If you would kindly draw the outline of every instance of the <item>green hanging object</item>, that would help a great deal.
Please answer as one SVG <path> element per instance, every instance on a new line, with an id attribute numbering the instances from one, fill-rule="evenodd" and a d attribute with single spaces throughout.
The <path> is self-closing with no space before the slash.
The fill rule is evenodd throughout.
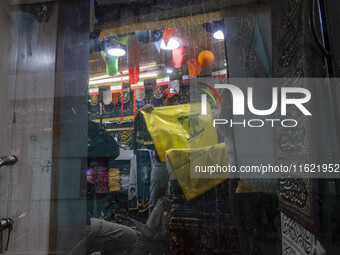
<path id="1" fill-rule="evenodd" d="M 106 69 L 107 75 L 112 76 L 116 75 L 118 71 L 118 57 L 107 56 L 109 55 L 107 53 L 106 60 Z"/>
<path id="2" fill-rule="evenodd" d="M 127 45 L 128 40 L 129 36 L 130 35 L 125 35 L 121 36 L 118 36 L 114 38 L 115 41 L 121 44 L 126 45 Z"/>

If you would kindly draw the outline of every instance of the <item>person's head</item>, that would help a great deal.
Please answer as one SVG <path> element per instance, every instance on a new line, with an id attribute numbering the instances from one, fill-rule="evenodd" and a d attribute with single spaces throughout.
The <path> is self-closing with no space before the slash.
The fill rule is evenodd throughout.
<path id="1" fill-rule="evenodd" d="M 177 92 L 174 88 L 170 87 L 171 88 L 166 88 L 163 94 L 163 98 L 162 96 L 164 106 L 177 105 L 178 103 L 178 98 L 179 96 Z"/>

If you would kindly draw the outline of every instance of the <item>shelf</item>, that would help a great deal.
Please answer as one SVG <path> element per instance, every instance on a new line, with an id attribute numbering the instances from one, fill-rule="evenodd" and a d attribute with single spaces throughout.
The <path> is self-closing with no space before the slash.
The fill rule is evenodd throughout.
<path id="1" fill-rule="evenodd" d="M 105 122 L 116 121 L 120 121 L 121 119 L 121 117 L 115 117 L 113 118 L 103 118 L 102 120 L 103 124 Z M 124 118 L 123 116 L 123 121 L 126 120 L 133 120 L 134 118 L 134 116 L 125 116 Z M 91 121 L 98 123 L 100 122 L 100 119 L 95 119 Z"/>

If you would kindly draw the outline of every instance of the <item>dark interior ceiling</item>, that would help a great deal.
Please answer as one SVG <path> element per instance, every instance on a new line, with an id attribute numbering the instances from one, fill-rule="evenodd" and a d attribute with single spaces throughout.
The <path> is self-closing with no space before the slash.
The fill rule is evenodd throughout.
<path id="1" fill-rule="evenodd" d="M 145 21 L 152 21 L 158 24 L 160 20 L 174 19 L 178 16 L 186 17 L 189 19 L 181 25 L 176 27 L 173 37 L 177 38 L 180 42 L 180 47 L 187 47 L 187 53 L 186 60 L 197 58 L 198 54 L 203 50 L 211 50 L 215 57 L 214 63 L 208 67 L 203 67 L 200 76 L 210 76 L 211 72 L 225 67 L 225 51 L 224 40 L 215 40 L 211 34 L 204 29 L 202 21 L 193 25 L 191 17 L 198 14 L 204 14 L 209 21 L 209 12 L 217 8 L 207 8 L 211 1 L 204 1 L 204 5 L 199 0 L 189 1 L 155 1 L 132 1 L 110 0 L 96 0 L 94 5 L 95 9 L 96 30 L 97 36 L 102 30 L 120 27 L 123 28 L 129 25 L 139 24 Z M 170 50 L 158 50 L 153 42 L 146 44 L 139 44 L 140 54 L 140 66 L 148 65 L 155 62 L 158 66 L 153 70 L 144 70 L 144 72 L 157 70 L 160 76 L 166 74 L 165 69 L 171 67 L 174 72 L 170 75 L 170 79 L 180 79 L 183 74 L 188 74 L 188 66 L 186 62 L 182 68 L 172 68 L 172 51 Z M 106 73 L 106 68 L 105 63 L 99 51 L 93 51 L 90 56 L 90 75 Z M 127 56 L 119 57 L 119 71 L 124 71 L 128 69 Z M 187 12 L 187 7 L 190 7 L 191 12 Z M 132 32 L 128 34 L 134 36 Z M 139 11 L 136 12 L 136 6 Z"/>

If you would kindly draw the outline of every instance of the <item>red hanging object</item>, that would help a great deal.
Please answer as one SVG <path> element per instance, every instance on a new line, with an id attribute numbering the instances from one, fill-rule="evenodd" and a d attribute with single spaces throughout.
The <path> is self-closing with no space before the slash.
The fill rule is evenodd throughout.
<path id="1" fill-rule="evenodd" d="M 133 99 L 134 109 L 133 107 L 134 118 L 135 120 L 136 114 L 136 89 L 134 89 L 133 92 Z"/>
<path id="2" fill-rule="evenodd" d="M 163 38 L 163 40 L 166 47 L 168 43 L 175 30 L 175 27 L 172 27 L 164 29 Z"/>
<path id="3" fill-rule="evenodd" d="M 185 61 L 186 53 L 186 47 L 180 47 L 173 50 L 172 51 L 172 58 L 173 66 L 176 68 L 180 68 L 184 65 Z"/>
<path id="4" fill-rule="evenodd" d="M 135 67 L 133 68 L 129 68 L 128 73 L 129 71 L 129 80 L 130 84 L 137 84 L 139 80 L 140 69 L 139 67 Z"/>
<path id="5" fill-rule="evenodd" d="M 123 73 L 121 72 L 120 71 L 121 75 L 121 123 L 123 120 Z"/>

